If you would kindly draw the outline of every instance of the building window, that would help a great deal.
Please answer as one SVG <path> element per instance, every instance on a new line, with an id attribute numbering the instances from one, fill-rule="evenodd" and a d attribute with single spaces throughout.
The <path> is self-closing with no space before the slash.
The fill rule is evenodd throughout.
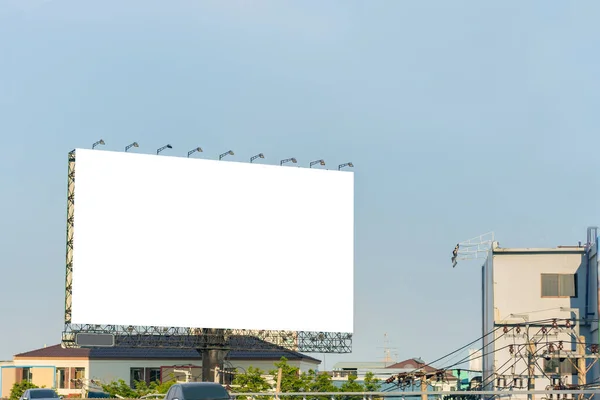
<path id="1" fill-rule="evenodd" d="M 554 298 L 559 297 L 577 297 L 577 274 L 541 274 L 541 296 Z"/>
<path id="2" fill-rule="evenodd" d="M 552 374 L 569 375 L 577 374 L 577 371 L 573 363 L 578 361 L 576 360 L 563 359 L 561 362 L 558 358 L 553 358 L 548 360 L 544 359 L 544 372 L 548 374 Z"/>
<path id="3" fill-rule="evenodd" d="M 57 368 L 56 371 L 56 380 L 57 388 L 62 389 L 66 389 L 67 387 L 67 373 L 66 368 Z"/>
<path id="4" fill-rule="evenodd" d="M 135 388 L 137 382 L 145 381 L 144 376 L 144 369 L 142 368 L 130 368 L 130 386 L 131 388 Z"/>
<path id="5" fill-rule="evenodd" d="M 22 381 L 31 381 L 33 377 L 32 376 L 31 368 L 27 367 L 26 367 L 22 369 Z"/>
<path id="6" fill-rule="evenodd" d="M 157 382 L 155 381 L 161 382 L 161 372 L 160 368 L 151 368 L 148 370 L 149 378 L 149 382 Z"/>
<path id="7" fill-rule="evenodd" d="M 75 389 L 79 389 L 83 388 L 83 381 L 85 378 L 85 368 L 83 367 L 78 367 L 74 368 L 74 375 L 73 379 L 75 380 Z"/>

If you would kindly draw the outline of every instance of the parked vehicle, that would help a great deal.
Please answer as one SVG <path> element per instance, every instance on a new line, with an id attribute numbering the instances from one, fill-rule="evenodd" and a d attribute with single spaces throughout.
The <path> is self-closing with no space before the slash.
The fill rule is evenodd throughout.
<path id="1" fill-rule="evenodd" d="M 190 382 L 186 383 L 178 383 L 171 386 L 164 399 L 165 400 L 230 400 L 231 398 L 225 387 L 218 383 L 208 382 Z"/>
<path id="2" fill-rule="evenodd" d="M 39 388 L 34 388 L 32 389 L 28 389 L 24 392 L 20 398 L 20 400 L 41 400 L 58 399 L 62 399 L 62 396 L 59 396 L 55 391 L 51 389 Z"/>

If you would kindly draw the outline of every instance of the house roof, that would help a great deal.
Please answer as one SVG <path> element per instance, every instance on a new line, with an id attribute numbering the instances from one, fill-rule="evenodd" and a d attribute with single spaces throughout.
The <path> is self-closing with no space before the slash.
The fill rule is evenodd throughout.
<path id="1" fill-rule="evenodd" d="M 201 360 L 201 357 L 197 350 L 191 349 L 144 347 L 131 347 L 127 346 L 109 347 L 83 348 L 64 348 L 59 344 L 18 354 L 13 357 L 18 358 L 79 358 L 112 360 L 125 359 L 158 359 L 181 360 Z M 254 351 L 250 350 L 233 350 L 229 352 L 228 358 L 235 360 L 250 360 L 254 359 L 263 360 L 278 360 L 284 357 L 290 360 L 305 360 L 320 364 L 321 361 L 317 359 L 299 352 L 293 351 L 255 339 L 261 342 L 261 350 Z"/>
<path id="2" fill-rule="evenodd" d="M 387 366 L 387 368 L 396 369 L 422 369 L 427 372 L 438 370 L 428 365 L 420 358 L 412 358 Z"/>

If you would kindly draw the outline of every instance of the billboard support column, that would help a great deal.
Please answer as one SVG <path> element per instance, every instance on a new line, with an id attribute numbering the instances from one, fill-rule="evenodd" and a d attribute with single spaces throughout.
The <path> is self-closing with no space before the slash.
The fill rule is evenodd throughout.
<path id="1" fill-rule="evenodd" d="M 211 382 L 215 381 L 215 372 L 217 368 L 222 371 L 223 369 L 223 361 L 228 351 L 225 341 L 225 336 L 223 330 L 217 329 L 203 329 L 203 334 L 202 347 L 196 350 L 201 354 L 202 362 L 202 382 Z M 222 383 L 222 373 L 218 378 L 219 383 Z"/>
<path id="2" fill-rule="evenodd" d="M 66 238 L 66 263 L 65 286 L 65 307 L 64 322 L 66 326 L 71 323 L 72 297 L 72 283 L 73 261 L 73 231 L 74 221 L 75 169 L 76 152 L 73 150 L 68 153 L 68 168 L 67 191 L 67 215 Z"/>
<path id="3" fill-rule="evenodd" d="M 219 366 L 218 360 L 219 350 L 215 349 L 208 349 L 204 350 L 200 349 L 199 351 L 202 355 L 202 382 L 213 382 L 214 373 L 215 369 Z"/>

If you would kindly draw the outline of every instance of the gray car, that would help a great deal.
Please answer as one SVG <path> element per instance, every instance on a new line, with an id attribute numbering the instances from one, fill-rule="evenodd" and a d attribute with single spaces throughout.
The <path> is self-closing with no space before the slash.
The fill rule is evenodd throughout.
<path id="1" fill-rule="evenodd" d="M 39 388 L 32 389 L 27 389 L 20 398 L 20 400 L 41 400 L 58 399 L 62 399 L 62 396 L 59 396 L 55 391 L 51 389 Z"/>
<path id="2" fill-rule="evenodd" d="M 232 398 L 224 387 L 220 383 L 206 382 L 190 382 L 188 383 L 181 383 L 175 384 L 170 388 L 165 397 L 164 400 L 228 400 Z"/>

